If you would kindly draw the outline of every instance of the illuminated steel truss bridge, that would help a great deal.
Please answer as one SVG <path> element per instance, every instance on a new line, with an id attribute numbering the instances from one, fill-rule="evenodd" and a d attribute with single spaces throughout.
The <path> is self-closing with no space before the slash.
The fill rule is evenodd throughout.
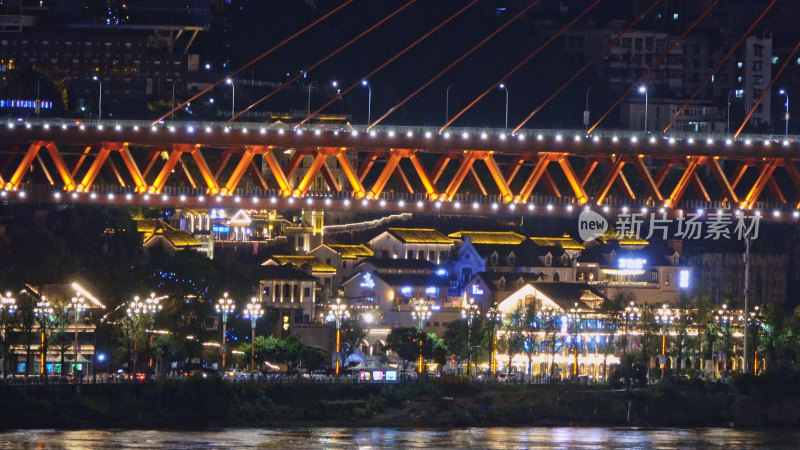
<path id="1" fill-rule="evenodd" d="M 49 119 L 8 122 L 0 126 L 0 200 L 21 202 L 121 204 L 164 206 L 270 208 L 320 208 L 336 210 L 471 214 L 535 214 L 572 215 L 587 207 L 610 212 L 635 208 L 643 212 L 659 210 L 675 218 L 685 211 L 720 209 L 736 214 L 758 214 L 769 220 L 797 220 L 800 215 L 800 143 L 795 137 L 707 135 L 694 133 L 661 135 L 596 130 L 590 137 L 576 130 L 522 130 L 514 135 L 499 129 L 452 128 L 441 134 L 435 127 L 355 127 L 325 128 L 318 126 L 296 129 L 284 124 L 162 122 L 153 126 L 147 121 L 84 121 Z"/>

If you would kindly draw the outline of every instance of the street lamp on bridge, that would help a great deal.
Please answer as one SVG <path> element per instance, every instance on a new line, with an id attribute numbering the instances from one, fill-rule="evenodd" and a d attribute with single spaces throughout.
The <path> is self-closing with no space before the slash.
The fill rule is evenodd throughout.
<path id="1" fill-rule="evenodd" d="M 102 82 L 100 78 L 94 75 L 93 80 L 98 82 L 99 84 L 99 91 L 98 110 L 98 120 L 102 120 Z"/>
<path id="2" fill-rule="evenodd" d="M 251 322 L 251 371 L 250 369 L 251 379 L 254 377 L 254 365 L 255 343 L 256 321 L 264 315 L 264 311 L 261 304 L 257 302 L 256 298 L 254 296 L 246 306 L 242 315 Z"/>
<path id="3" fill-rule="evenodd" d="M 506 95 L 505 112 L 505 128 L 507 131 L 508 127 L 508 118 L 509 96 L 509 92 L 507 87 L 505 84 L 501 84 L 500 83 L 499 88 L 505 90 Z"/>
<path id="4" fill-rule="evenodd" d="M 372 98 L 371 91 L 371 86 L 367 80 L 362 80 L 361 84 L 369 89 L 368 90 L 368 116 L 367 125 L 369 126 L 371 123 L 371 96 Z"/>
<path id="5" fill-rule="evenodd" d="M 226 80 L 226 84 L 230 85 L 232 88 L 232 95 L 231 114 L 231 118 L 232 120 L 235 116 L 235 85 L 232 79 L 231 78 L 227 78 Z"/>
<path id="6" fill-rule="evenodd" d="M 454 87 L 454 83 L 450 83 L 447 88 L 446 91 L 446 108 L 445 119 L 445 123 L 446 125 L 449 119 L 449 96 L 450 88 Z"/>
<path id="7" fill-rule="evenodd" d="M 234 313 L 235 307 L 235 303 L 233 299 L 229 297 L 228 292 L 225 292 L 222 298 L 219 299 L 215 307 L 217 312 L 221 314 L 222 318 L 222 338 L 221 342 L 222 364 L 222 369 L 226 368 L 227 347 L 226 346 L 226 331 L 228 314 Z"/>
<path id="8" fill-rule="evenodd" d="M 789 111 L 789 97 L 787 92 L 783 89 L 779 90 L 779 94 L 784 96 L 786 97 L 785 106 L 785 136 L 788 137 L 788 133 Z"/>
<path id="9" fill-rule="evenodd" d="M 639 92 L 644 94 L 645 98 L 645 107 L 644 126 L 644 130 L 646 134 L 648 131 L 648 94 L 647 87 L 645 86 L 640 86 L 638 90 L 639 90 Z"/>

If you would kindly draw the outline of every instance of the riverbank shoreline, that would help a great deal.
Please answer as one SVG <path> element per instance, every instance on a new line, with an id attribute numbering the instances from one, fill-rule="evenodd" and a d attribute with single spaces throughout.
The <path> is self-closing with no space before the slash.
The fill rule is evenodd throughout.
<path id="1" fill-rule="evenodd" d="M 674 380 L 629 391 L 609 390 L 606 386 L 418 383 L 396 384 L 232 384 L 220 379 L 168 380 L 156 383 L 120 385 L 42 386 L 0 386 L 0 397 L 6 407 L 0 409 L 0 430 L 25 429 L 79 430 L 84 429 L 119 429 L 200 430 L 255 427 L 279 428 L 328 427 L 354 427 L 416 429 L 436 429 L 502 427 L 626 427 L 714 428 L 773 429 L 797 427 L 800 423 L 800 395 L 793 375 L 791 380 L 759 380 L 736 384 L 690 382 Z"/>

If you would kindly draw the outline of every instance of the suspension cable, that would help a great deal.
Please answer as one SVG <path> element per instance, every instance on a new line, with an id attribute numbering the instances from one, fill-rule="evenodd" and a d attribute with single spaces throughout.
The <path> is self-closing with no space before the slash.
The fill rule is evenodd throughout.
<path id="1" fill-rule="evenodd" d="M 372 31 L 405 9 L 413 4 L 417 0 L 411 0 L 390 14 L 368 28 L 323 58 L 302 71 L 295 77 L 283 83 L 271 92 L 258 100 L 228 120 L 230 122 L 236 119 L 259 104 L 268 99 L 299 79 L 305 74 L 309 72 L 348 47 L 365 35 Z"/>
<path id="2" fill-rule="evenodd" d="M 511 24 L 534 6 L 538 4 L 542 0 L 535 0 L 481 41 L 465 53 L 455 60 L 449 65 L 397 104 L 391 108 L 384 114 L 367 127 L 368 130 L 375 126 L 401 106 L 431 84 L 464 59 L 482 46 L 501 31 Z"/>
<path id="3" fill-rule="evenodd" d="M 505 81 L 507 78 L 518 70 L 537 54 L 562 34 L 603 0 L 596 0 L 580 14 L 574 18 L 566 25 L 530 54 L 526 58 L 494 84 L 480 95 L 448 121 L 444 126 L 440 128 L 439 132 L 443 131 L 451 124 L 490 92 Z"/>
<path id="4" fill-rule="evenodd" d="M 181 109 L 191 102 L 203 95 L 222 83 L 227 79 L 241 72 L 246 69 L 292 40 L 304 33 L 329 17 L 354 1 L 355 0 L 346 0 L 345 2 L 333 9 L 302 29 L 285 39 L 281 42 L 231 73 L 227 76 L 217 81 L 205 89 L 193 96 L 154 121 L 151 125 L 154 125 L 163 120 L 171 114 Z"/>
<path id="5" fill-rule="evenodd" d="M 737 138 L 749 120 L 756 110 L 759 105 L 770 91 L 772 87 L 788 64 L 793 60 L 794 56 L 800 48 L 800 40 L 796 45 L 793 50 L 770 83 L 767 87 L 762 93 L 758 100 L 754 105 L 733 137 L 733 140 Z"/>
<path id="6" fill-rule="evenodd" d="M 322 106 L 310 114 L 300 122 L 295 125 L 294 129 L 298 128 L 336 101 L 340 99 L 346 94 L 373 75 L 417 45 L 439 29 L 451 21 L 478 2 L 478 0 L 472 0 L 472 1 L 422 36 L 372 71 L 356 83 L 346 89 Z"/>
<path id="7" fill-rule="evenodd" d="M 601 117 L 598 121 L 587 130 L 587 134 L 591 134 L 596 127 L 609 115 L 611 111 L 619 105 L 622 101 L 634 88 L 637 85 L 659 65 L 678 44 L 685 39 L 689 32 L 697 26 L 711 11 L 719 2 L 721 0 L 715 0 L 681 35 L 679 38 L 674 41 L 666 51 L 662 53 L 656 61 L 619 97 L 615 102 Z"/>
<path id="8" fill-rule="evenodd" d="M 515 133 L 522 127 L 535 115 L 542 109 L 588 68 L 624 35 L 628 32 L 652 10 L 662 1 L 660 0 L 655 0 L 648 9 L 641 14 L 624 29 L 611 40 L 589 61 L 577 72 L 540 105 L 535 109 L 519 124 L 511 131 L 511 135 Z"/>
<path id="9" fill-rule="evenodd" d="M 719 70 L 722 66 L 747 37 L 773 6 L 777 0 L 772 0 L 771 2 L 756 20 L 740 38 L 724 57 L 709 74 L 700 86 L 696 89 L 692 95 L 676 113 L 665 128 L 664 127 L 663 133 L 667 132 L 682 113 L 694 100 L 699 94 L 704 87 L 708 84 L 711 79 Z"/>

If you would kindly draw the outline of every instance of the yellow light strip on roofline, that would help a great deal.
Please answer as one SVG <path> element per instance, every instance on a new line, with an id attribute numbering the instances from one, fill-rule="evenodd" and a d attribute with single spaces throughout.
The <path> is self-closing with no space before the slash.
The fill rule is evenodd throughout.
<path id="1" fill-rule="evenodd" d="M 87 298 L 91 301 L 96 305 L 103 309 L 107 308 L 103 304 L 76 282 L 74 282 L 70 285 L 77 291 L 78 294 L 83 296 Z"/>

